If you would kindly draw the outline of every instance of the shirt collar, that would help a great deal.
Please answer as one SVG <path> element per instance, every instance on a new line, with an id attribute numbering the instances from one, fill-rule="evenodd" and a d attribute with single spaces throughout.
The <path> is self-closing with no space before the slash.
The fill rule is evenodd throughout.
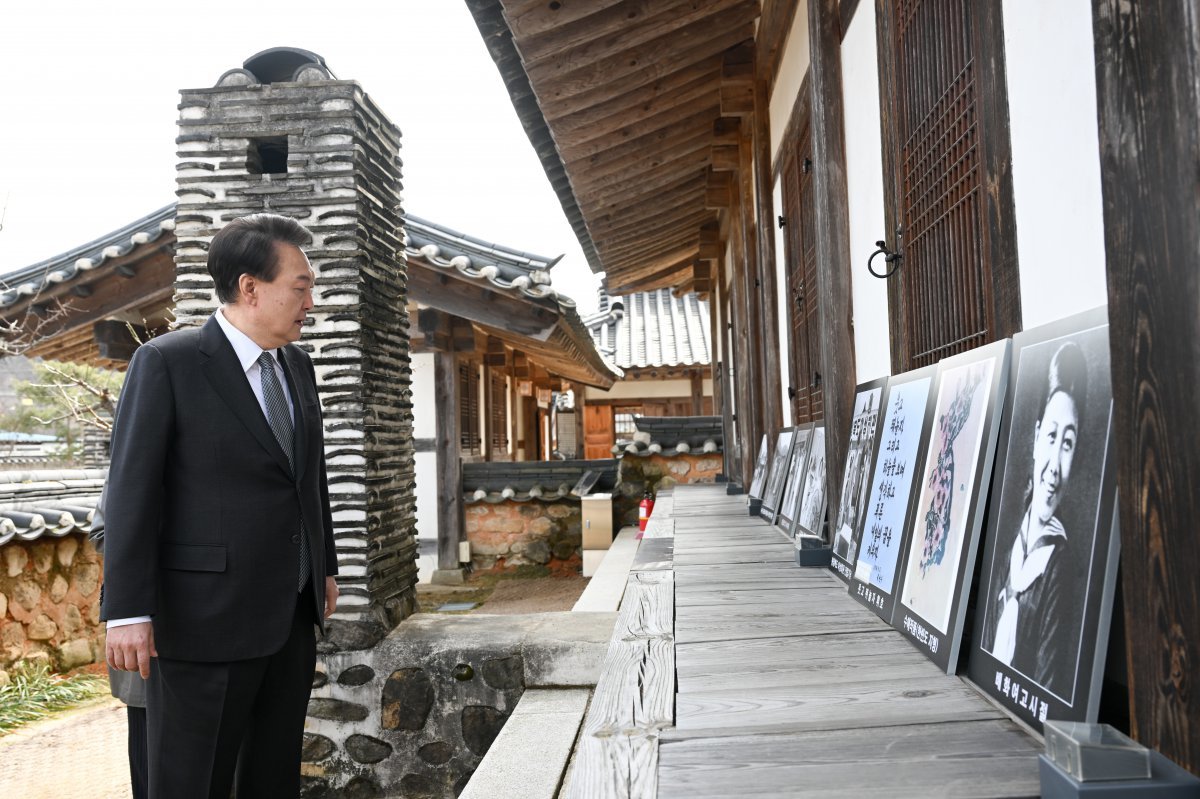
<path id="1" fill-rule="evenodd" d="M 214 315 L 218 323 L 232 347 L 244 372 L 248 371 L 258 360 L 264 350 L 248 336 L 232 324 L 224 315 L 222 309 L 218 308 Z M 276 352 L 272 351 L 272 358 L 278 358 Z"/>

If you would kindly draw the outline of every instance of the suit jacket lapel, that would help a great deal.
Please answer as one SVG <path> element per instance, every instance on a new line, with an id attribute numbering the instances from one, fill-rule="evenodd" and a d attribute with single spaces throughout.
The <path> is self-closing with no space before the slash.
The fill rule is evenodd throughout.
<path id="1" fill-rule="evenodd" d="M 238 419 L 265 450 L 270 453 L 285 474 L 291 474 L 291 468 L 285 455 L 269 426 L 231 345 L 215 319 L 210 318 L 202 328 L 200 339 L 200 367 L 212 386 L 228 405 Z"/>
<path id="2" fill-rule="evenodd" d="M 297 357 L 291 346 L 280 349 L 282 356 L 281 361 L 286 377 L 294 411 L 294 456 L 296 472 L 295 478 L 298 482 L 305 474 L 307 446 L 305 408 L 306 403 L 306 392 L 302 391 L 298 381 L 305 372 L 303 365 L 297 362 Z"/>

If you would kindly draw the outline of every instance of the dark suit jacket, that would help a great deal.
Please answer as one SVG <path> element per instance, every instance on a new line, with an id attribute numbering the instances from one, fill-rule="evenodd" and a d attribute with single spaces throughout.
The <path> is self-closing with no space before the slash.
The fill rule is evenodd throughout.
<path id="1" fill-rule="evenodd" d="M 105 590 L 101 616 L 107 620 L 152 615 L 157 652 L 164 658 L 199 661 L 228 661 L 263 656 L 278 650 L 289 634 L 296 606 L 301 529 L 308 535 L 317 618 L 323 620 L 324 578 L 337 572 L 323 448 L 323 433 L 313 367 L 307 353 L 291 344 L 281 350 L 295 413 L 295 477 L 263 414 L 230 343 L 214 318 L 200 328 L 166 333 L 141 346 L 132 359 L 117 408 L 106 497 Z"/>

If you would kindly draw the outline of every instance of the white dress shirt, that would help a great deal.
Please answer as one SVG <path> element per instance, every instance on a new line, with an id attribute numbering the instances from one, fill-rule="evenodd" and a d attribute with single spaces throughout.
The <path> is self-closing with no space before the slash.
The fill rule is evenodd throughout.
<path id="1" fill-rule="evenodd" d="M 261 368 L 258 360 L 264 350 L 249 337 L 226 319 L 222 311 L 219 307 L 214 317 L 232 347 L 261 410 L 267 419 L 267 413 L 261 380 Z M 293 426 L 295 422 L 295 414 L 291 392 L 287 389 L 288 383 L 285 373 L 279 359 L 279 350 L 274 350 L 272 356 L 276 375 L 285 396 Z M 107 628 L 151 621 L 151 616 L 120 618 L 107 621 Z"/>

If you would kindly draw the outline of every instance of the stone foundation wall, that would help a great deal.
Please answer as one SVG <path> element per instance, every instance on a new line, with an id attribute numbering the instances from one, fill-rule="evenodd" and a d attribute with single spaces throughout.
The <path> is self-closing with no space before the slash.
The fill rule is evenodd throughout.
<path id="1" fill-rule="evenodd" d="M 557 563 L 577 560 L 581 557 L 582 533 L 581 506 L 579 500 L 565 498 L 552 502 L 533 500 L 525 502 L 503 501 L 496 504 L 480 502 L 465 506 L 464 522 L 467 540 L 471 543 L 472 568 L 483 570 L 532 564 L 553 566 Z"/>
<path id="2" fill-rule="evenodd" d="M 644 456 L 628 455 L 621 457 L 616 493 L 614 498 L 615 512 L 618 526 L 638 525 L 639 504 L 647 487 L 653 492 L 683 484 L 702 483 L 714 483 L 723 466 L 721 453 L 687 453 L 665 457 L 660 454 Z"/>
<path id="3" fill-rule="evenodd" d="M 0 548 L 0 685 L 8 681 L 7 669 L 18 661 L 47 664 L 57 672 L 104 660 L 104 630 L 99 618 L 101 559 L 91 542 L 82 534 L 74 533 L 60 539 L 45 537 L 32 542 L 11 541 Z"/>

